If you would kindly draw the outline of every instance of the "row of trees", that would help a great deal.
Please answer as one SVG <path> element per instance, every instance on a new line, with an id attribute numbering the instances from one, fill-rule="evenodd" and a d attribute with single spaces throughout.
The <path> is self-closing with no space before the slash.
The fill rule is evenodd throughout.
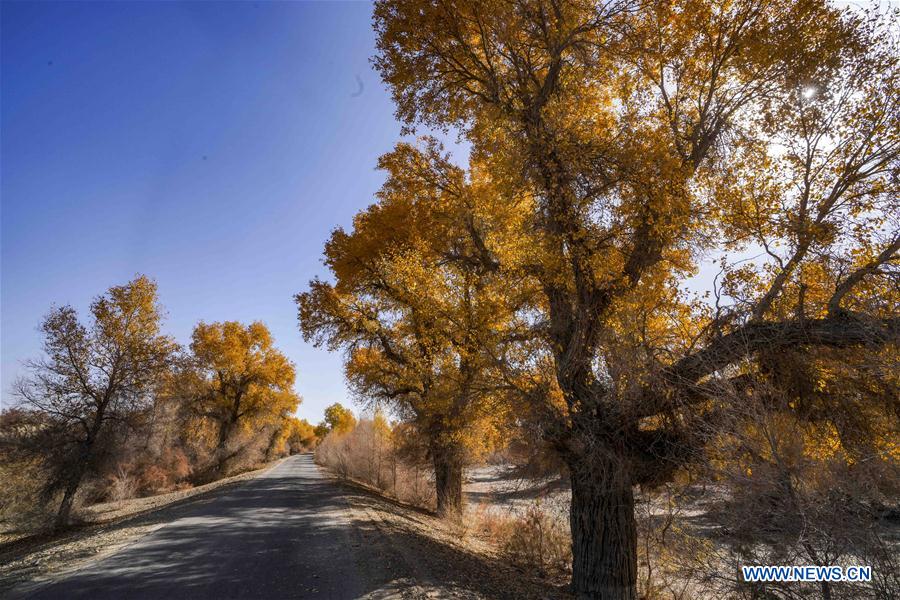
<path id="1" fill-rule="evenodd" d="M 758 501 L 740 530 L 758 542 L 770 533 L 759 524 L 777 513 L 792 544 L 810 541 L 808 508 L 840 503 L 873 520 L 898 482 L 898 252 L 900 248 L 900 50 L 890 16 L 838 10 L 822 0 L 642 1 L 529 0 L 416 2 L 380 0 L 375 7 L 376 67 L 393 92 L 398 117 L 408 126 L 453 129 L 472 146 L 467 170 L 453 163 L 434 139 L 399 146 L 379 161 L 388 178 L 373 205 L 356 216 L 352 231 L 335 230 L 324 251 L 334 281 L 315 280 L 297 297 L 301 330 L 307 340 L 346 351 L 346 376 L 361 398 L 390 408 L 422 438 L 433 461 L 439 512 L 451 515 L 460 511 L 462 468 L 512 427 L 538 432 L 570 474 L 574 592 L 582 598 L 635 599 L 638 579 L 634 487 L 652 488 L 704 466 L 737 473 Z M 713 282 L 695 278 L 701 264 L 721 265 Z M 857 480 L 858 486 L 831 486 L 822 473 Z"/>
<path id="2" fill-rule="evenodd" d="M 301 401 L 293 390 L 296 369 L 275 346 L 268 330 L 260 321 L 245 325 L 237 322 L 199 323 L 194 330 L 189 348 L 181 348 L 161 331 L 162 308 L 159 303 L 156 284 L 143 275 L 126 284 L 112 287 L 90 305 L 90 320 L 83 323 L 70 305 L 52 309 L 42 323 L 44 357 L 26 364 L 31 375 L 18 381 L 15 389 L 22 403 L 4 415 L 2 438 L 4 457 L 37 466 L 45 501 L 59 501 L 55 522 L 57 528 L 68 526 L 76 497 L 87 482 L 112 478 L 125 487 L 135 471 L 161 485 L 187 479 L 200 483 L 228 474 L 234 461 L 252 451 L 251 462 L 271 458 L 280 453 L 312 445 L 316 436 L 311 425 L 292 416 Z"/>

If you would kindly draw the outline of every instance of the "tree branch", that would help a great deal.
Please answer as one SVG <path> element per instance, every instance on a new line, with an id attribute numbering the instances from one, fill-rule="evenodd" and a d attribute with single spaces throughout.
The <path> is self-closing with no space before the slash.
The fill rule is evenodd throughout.
<path id="1" fill-rule="evenodd" d="M 883 250 L 876 258 L 852 273 L 838 285 L 834 293 L 828 302 L 827 310 L 830 316 L 836 316 L 842 311 L 840 304 L 843 298 L 858 284 L 867 276 L 876 273 L 880 267 L 895 257 L 900 249 L 900 235 L 894 241 Z"/>

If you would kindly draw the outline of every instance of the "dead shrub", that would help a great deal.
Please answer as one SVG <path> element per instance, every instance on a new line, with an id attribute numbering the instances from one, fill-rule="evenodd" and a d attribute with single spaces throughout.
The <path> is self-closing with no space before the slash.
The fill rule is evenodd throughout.
<path id="1" fill-rule="evenodd" d="M 390 428 L 381 417 L 373 419 L 363 419 L 351 430 L 343 433 L 333 432 L 328 434 L 317 447 L 315 455 L 316 462 L 343 477 L 362 482 L 406 503 L 427 508 L 435 508 L 435 496 L 432 470 L 408 460 L 405 450 L 397 447 Z"/>
<path id="2" fill-rule="evenodd" d="M 516 563 L 526 567 L 538 569 L 542 574 L 567 574 L 571 568 L 571 542 L 567 524 L 542 507 L 539 501 L 525 509 L 524 514 L 517 519 L 509 537 L 504 544 L 504 549 Z"/>
<path id="3" fill-rule="evenodd" d="M 483 506 L 476 509 L 473 518 L 479 534 L 491 541 L 515 564 L 523 568 L 534 571 L 543 577 L 557 578 L 566 576 L 570 573 L 572 564 L 571 541 L 568 524 L 564 516 L 547 508 L 539 499 L 527 506 L 520 512 L 505 512 L 487 509 Z"/>
<path id="4" fill-rule="evenodd" d="M 169 473 L 162 467 L 158 465 L 150 465 L 141 471 L 140 478 L 140 489 L 146 493 L 157 493 L 165 491 L 173 484 Z"/>
<path id="5" fill-rule="evenodd" d="M 129 499 L 135 497 L 139 488 L 140 483 L 137 477 L 133 475 L 128 465 L 120 465 L 114 474 L 109 479 L 106 491 L 107 498 L 112 501 L 119 501 Z"/>
<path id="6" fill-rule="evenodd" d="M 187 456 L 181 448 L 166 448 L 160 455 L 155 464 L 148 465 L 142 474 L 142 489 L 148 492 L 168 491 L 188 478 L 193 472 Z"/>
<path id="7" fill-rule="evenodd" d="M 166 459 L 172 479 L 176 482 L 180 482 L 190 476 L 192 471 L 190 463 L 186 454 L 182 449 L 178 448 L 172 450 L 166 450 L 163 455 Z"/>
<path id="8" fill-rule="evenodd" d="M 36 529 L 40 529 L 49 525 L 52 515 L 46 504 L 39 501 L 45 477 L 38 460 L 10 460 L 2 459 L 0 463 L 0 533 Z"/>

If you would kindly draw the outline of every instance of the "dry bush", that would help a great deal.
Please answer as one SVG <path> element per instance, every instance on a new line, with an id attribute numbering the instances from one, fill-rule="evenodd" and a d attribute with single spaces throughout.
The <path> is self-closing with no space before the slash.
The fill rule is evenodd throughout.
<path id="1" fill-rule="evenodd" d="M 431 470 L 410 459 L 409 449 L 396 443 L 397 438 L 384 420 L 377 416 L 373 419 L 362 419 L 349 431 L 344 433 L 334 432 L 328 434 L 316 448 L 315 458 L 316 462 L 341 476 L 359 481 L 372 486 L 393 497 L 407 503 L 432 509 L 435 504 L 433 477 Z"/>
<path id="2" fill-rule="evenodd" d="M 160 493 L 167 491 L 173 484 L 170 474 L 162 467 L 158 465 L 150 465 L 141 472 L 140 479 L 140 486 L 141 490 L 149 494 Z"/>
<path id="3" fill-rule="evenodd" d="M 757 384 L 753 395 L 726 396 L 727 418 L 718 420 L 707 455 L 694 463 L 705 486 L 674 483 L 637 496 L 640 586 L 646 598 L 729 598 L 753 600 L 858 599 L 885 600 L 900 597 L 900 529 L 896 521 L 900 476 L 900 455 L 897 451 L 897 421 L 882 414 L 877 404 L 859 404 L 852 414 L 835 411 L 824 401 L 853 392 L 849 378 L 824 398 L 823 405 L 803 408 L 777 386 Z M 866 583 L 747 583 L 742 580 L 740 567 L 752 565 L 871 565 L 873 581 Z"/>
<path id="4" fill-rule="evenodd" d="M 731 579 L 736 570 L 724 568 L 725 562 L 719 554 L 722 549 L 689 525 L 692 519 L 702 513 L 702 508 L 698 503 L 703 496 L 703 489 L 684 481 L 677 481 L 652 490 L 641 490 L 635 497 L 638 538 L 638 591 L 644 600 L 691 600 L 709 597 L 703 591 L 709 587 L 708 578 L 722 575 Z"/>
<path id="5" fill-rule="evenodd" d="M 45 493 L 51 473 L 42 454 L 52 439 L 52 424 L 45 416 L 37 412 L 14 408 L 0 411 L 0 534 L 13 532 L 22 533 L 51 526 L 54 507 Z"/>
<path id="6" fill-rule="evenodd" d="M 0 534 L 8 532 L 43 528 L 49 525 L 52 515 L 46 504 L 38 501 L 44 486 L 45 475 L 37 460 L 11 460 L 4 456 L 0 461 Z"/>
<path id="7" fill-rule="evenodd" d="M 897 557 L 900 553 L 900 529 L 890 514 L 896 514 L 900 492 L 900 452 L 895 440 L 900 436 L 895 415 L 883 411 L 890 404 L 873 402 L 875 381 L 855 382 L 850 373 L 820 397 L 805 398 L 807 407 L 793 403 L 784 380 L 759 388 L 753 402 L 741 405 L 742 426 L 733 428 L 716 452 L 724 461 L 714 474 L 728 492 L 716 511 L 710 514 L 722 534 L 720 541 L 726 552 L 725 562 L 743 565 L 765 564 L 871 565 L 875 580 L 868 583 L 783 583 L 749 584 L 736 579 L 720 582 L 718 589 L 739 597 L 861 599 L 885 600 L 900 597 Z M 794 387 L 829 384 L 807 374 L 808 364 L 795 360 L 783 377 Z M 830 403 L 840 400 L 856 404 L 853 412 L 835 410 Z M 842 356 L 846 364 L 824 363 L 838 370 L 853 362 L 853 355 Z"/>
<path id="8" fill-rule="evenodd" d="M 553 578 L 566 577 L 570 574 L 572 557 L 569 525 L 565 516 L 543 504 L 539 499 L 527 506 L 520 512 L 505 511 L 487 508 L 483 505 L 477 507 L 471 517 L 471 521 L 479 534 L 498 547 L 512 563 L 526 569 L 536 572 L 541 576 Z"/>
<path id="9" fill-rule="evenodd" d="M 248 429 L 234 432 L 222 447 L 217 446 L 216 431 L 211 422 L 198 421 L 192 423 L 189 431 L 196 434 L 195 438 L 186 440 L 183 446 L 190 470 L 190 483 L 197 485 L 204 484 L 223 478 L 259 468 L 266 462 L 266 451 L 271 438 L 266 427 L 258 430 Z"/>
<path id="10" fill-rule="evenodd" d="M 268 446 L 270 437 L 265 429 L 257 431 L 246 431 L 232 436 L 226 446 L 225 451 L 229 457 L 216 478 L 234 475 L 259 468 L 266 462 L 266 450 Z"/>
<path id="11" fill-rule="evenodd" d="M 135 497 L 140 485 L 138 478 L 133 475 L 129 466 L 124 465 L 120 465 L 115 474 L 108 479 L 108 484 L 106 494 L 109 501 L 119 501 L 129 499 Z"/>
<path id="12" fill-rule="evenodd" d="M 396 477 L 391 488 L 391 494 L 398 499 L 406 503 L 434 510 L 436 506 L 436 499 L 433 481 L 433 476 L 429 470 L 417 465 L 411 465 L 398 464 Z"/>
<path id="13" fill-rule="evenodd" d="M 110 467 L 105 478 L 91 482 L 86 487 L 91 493 L 85 495 L 84 500 L 89 503 L 93 501 L 119 501 L 141 496 L 146 496 L 168 492 L 186 485 L 192 471 L 188 457 L 182 448 L 165 447 L 155 454 L 146 449 L 142 453 L 140 448 L 122 448 L 119 460 Z"/>
<path id="14" fill-rule="evenodd" d="M 163 454 L 164 459 L 171 477 L 176 482 L 183 480 L 190 476 L 192 469 L 187 456 L 181 448 L 171 449 L 167 449 Z"/>
<path id="15" fill-rule="evenodd" d="M 552 573 L 567 573 L 571 568 L 572 552 L 568 523 L 562 521 L 553 513 L 545 509 L 537 502 L 527 508 L 524 514 L 517 519 L 509 537 L 504 544 L 504 548 L 514 562 L 527 566 L 536 568 L 543 572 Z"/>
<path id="16" fill-rule="evenodd" d="M 150 495 L 170 491 L 188 478 L 192 471 L 186 455 L 180 448 L 171 449 L 167 447 L 153 462 L 142 464 L 137 471 L 137 476 L 139 483 L 139 488 L 142 495 Z"/>

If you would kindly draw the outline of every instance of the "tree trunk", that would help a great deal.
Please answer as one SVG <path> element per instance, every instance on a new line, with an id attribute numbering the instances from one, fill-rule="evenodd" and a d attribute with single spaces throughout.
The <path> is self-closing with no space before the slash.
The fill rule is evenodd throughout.
<path id="1" fill-rule="evenodd" d="M 63 499 L 57 512 L 53 525 L 54 531 L 59 531 L 68 527 L 73 506 L 76 494 L 85 474 L 90 454 L 90 444 L 81 450 L 78 462 L 65 484 Z"/>
<path id="2" fill-rule="evenodd" d="M 60 531 L 68 526 L 74 502 L 75 495 L 80 484 L 81 477 L 80 474 L 77 478 L 73 477 L 66 485 L 63 498 L 54 521 L 54 531 Z"/>
<path id="3" fill-rule="evenodd" d="M 462 462 L 456 457 L 454 452 L 446 450 L 434 452 L 433 462 L 434 462 L 437 503 L 437 512 L 439 516 L 446 517 L 460 516 L 462 512 Z"/>
<path id="4" fill-rule="evenodd" d="M 634 512 L 634 498 L 630 480 L 622 477 L 593 477 L 572 469 L 571 483 L 572 493 L 570 513 L 573 559 L 572 588 L 578 600 L 635 600 L 637 576 L 637 536 Z"/>
<path id="5" fill-rule="evenodd" d="M 227 444 L 230 439 L 234 424 L 230 419 L 221 423 L 218 442 L 215 453 L 215 464 L 212 471 L 218 476 L 224 476 L 226 472 L 226 464 L 231 456 L 227 451 Z"/>
<path id="6" fill-rule="evenodd" d="M 232 421 L 229 419 L 221 422 L 220 424 L 218 437 L 217 450 L 220 451 L 224 449 L 230 437 L 231 432 L 233 425 Z"/>
<path id="7" fill-rule="evenodd" d="M 270 462 L 275 459 L 274 453 L 280 437 L 282 432 L 281 429 L 276 428 L 271 435 L 266 449 L 264 458 L 266 462 Z"/>
<path id="8" fill-rule="evenodd" d="M 85 475 L 92 457 L 93 447 L 103 422 L 104 407 L 101 407 L 96 416 L 88 436 L 80 445 L 80 450 L 76 461 L 69 473 L 65 485 L 63 498 L 54 521 L 53 531 L 60 531 L 68 526 L 76 494 Z"/>

